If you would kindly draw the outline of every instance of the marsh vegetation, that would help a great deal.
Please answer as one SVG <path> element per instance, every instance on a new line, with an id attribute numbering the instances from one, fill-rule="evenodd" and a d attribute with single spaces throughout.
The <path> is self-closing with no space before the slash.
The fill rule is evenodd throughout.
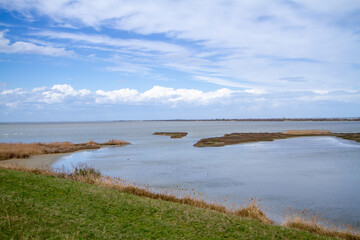
<path id="1" fill-rule="evenodd" d="M 156 132 L 152 134 L 155 135 L 170 136 L 172 138 L 182 138 L 186 136 L 187 136 L 188 133 L 186 132 Z"/>
<path id="2" fill-rule="evenodd" d="M 76 144 L 69 142 L 42 143 L 0 143 L 0 160 L 5 160 L 15 158 L 27 158 L 34 155 L 46 154 L 59 153 L 68 153 L 77 151 L 81 150 L 98 149 L 104 146 L 124 146 L 130 144 L 128 142 L 120 140 L 109 140 L 108 142 L 102 143 L 97 143 L 93 141 L 90 141 L 86 143 L 80 143 Z"/>
<path id="3" fill-rule="evenodd" d="M 334 133 L 329 131 L 321 130 L 288 130 L 290 131 L 269 133 L 270 132 L 260 133 L 236 133 L 226 134 L 222 137 L 218 137 L 204 138 L 193 145 L 196 147 L 219 147 L 236 144 L 245 143 L 264 141 L 273 141 L 279 139 L 283 139 L 297 137 L 320 136 L 333 136 L 349 140 L 354 140 L 352 141 L 360 142 L 360 133 Z"/>

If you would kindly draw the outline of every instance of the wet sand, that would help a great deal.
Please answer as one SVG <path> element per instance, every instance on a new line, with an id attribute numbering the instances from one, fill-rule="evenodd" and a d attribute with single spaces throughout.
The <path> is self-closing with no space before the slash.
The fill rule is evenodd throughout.
<path id="1" fill-rule="evenodd" d="M 7 160 L 0 161 L 0 165 L 5 164 L 17 165 L 17 166 L 29 168 L 37 168 L 47 170 L 51 170 L 52 168 L 52 164 L 56 162 L 59 159 L 67 155 L 73 154 L 71 153 L 59 153 L 57 154 L 47 154 L 31 156 L 30 158 L 21 159 L 15 158 Z"/>

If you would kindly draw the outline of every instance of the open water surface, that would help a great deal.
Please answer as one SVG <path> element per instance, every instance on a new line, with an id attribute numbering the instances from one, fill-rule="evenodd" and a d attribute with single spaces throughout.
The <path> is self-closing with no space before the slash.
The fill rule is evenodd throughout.
<path id="1" fill-rule="evenodd" d="M 118 177 L 140 184 L 146 184 L 159 189 L 172 189 L 178 186 L 204 193 L 207 199 L 221 202 L 226 198 L 229 205 L 245 204 L 250 197 L 262 198 L 261 204 L 268 216 L 280 222 L 286 207 L 302 210 L 309 209 L 320 214 L 330 221 L 359 225 L 360 217 L 360 143 L 333 137 L 303 137 L 264 142 L 250 143 L 214 148 L 197 148 L 192 146 L 200 139 L 206 137 L 221 136 L 227 133 L 240 132 L 278 132 L 297 129 L 321 129 L 337 132 L 360 132 L 360 122 L 239 122 L 169 121 L 138 122 L 122 122 L 19 124 L 0 124 L 0 142 L 53 142 L 57 141 L 86 142 L 90 140 L 104 142 L 110 139 L 121 139 L 131 142 L 132 146 L 114 147 L 74 153 L 61 159 L 54 164 L 54 168 L 64 167 L 68 169 L 79 163 L 84 163 L 99 169 L 104 174 Z M 182 139 L 171 139 L 165 136 L 155 136 L 151 134 L 156 131 L 188 131 L 188 136 Z"/>

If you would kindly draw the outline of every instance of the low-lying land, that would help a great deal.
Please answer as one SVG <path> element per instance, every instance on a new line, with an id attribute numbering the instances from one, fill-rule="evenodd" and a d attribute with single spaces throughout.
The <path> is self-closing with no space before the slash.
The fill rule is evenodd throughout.
<path id="1" fill-rule="evenodd" d="M 226 134 L 222 137 L 218 137 L 206 138 L 202 139 L 193 145 L 196 147 L 219 147 L 229 145 L 244 143 L 256 142 L 263 141 L 272 141 L 278 139 L 283 139 L 295 137 L 316 136 L 333 136 L 349 140 L 360 142 L 360 133 L 333 133 L 328 131 L 320 130 L 291 130 L 280 133 L 282 132 L 270 133 L 236 133 Z"/>
<path id="2" fill-rule="evenodd" d="M 186 136 L 187 136 L 188 133 L 186 132 L 156 132 L 154 133 L 153 134 L 153 135 L 157 135 L 170 136 L 172 138 L 182 138 Z"/>
<path id="3" fill-rule="evenodd" d="M 349 233 L 342 235 L 331 234 L 327 237 L 285 227 L 266 224 L 249 216 L 240 217 L 233 214 L 190 206 L 181 202 L 162 201 L 150 198 L 160 198 L 160 195 L 153 194 L 148 196 L 139 194 L 147 191 L 134 187 L 121 185 L 117 186 L 107 178 L 100 178 L 97 172 L 86 171 L 69 174 L 39 170 L 19 169 L 25 172 L 6 169 L 0 169 L 0 190 L 1 194 L 0 203 L 0 239 L 226 239 L 331 239 L 335 236 L 343 237 L 347 239 L 360 239 L 358 235 Z M 245 210 L 252 207 L 251 203 Z"/>
<path id="4" fill-rule="evenodd" d="M 81 150 L 94 149 L 98 149 L 104 146 L 122 146 L 130 144 L 130 143 L 120 140 L 109 140 L 108 142 L 102 143 L 97 143 L 93 141 L 90 141 L 86 143 L 80 143 L 76 144 L 69 142 L 42 143 L 0 143 L 0 160 L 5 160 L 15 158 L 27 158 L 34 155 L 46 154 L 59 153 L 68 153 L 77 151 Z"/>
<path id="5" fill-rule="evenodd" d="M 262 122 L 275 121 L 360 121 L 360 118 L 244 118 L 242 119 L 181 119 L 161 120 L 148 120 L 151 121 L 200 121 L 237 121 L 241 122 L 258 121 Z"/>

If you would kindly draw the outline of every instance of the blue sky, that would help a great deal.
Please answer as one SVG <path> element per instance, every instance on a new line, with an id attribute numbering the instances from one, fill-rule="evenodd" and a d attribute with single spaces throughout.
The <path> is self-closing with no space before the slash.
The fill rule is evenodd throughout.
<path id="1" fill-rule="evenodd" d="M 101 1 L 77 0 L 0 0 L 0 121 L 57 121 L 112 120 L 230 118 L 323 117 L 360 117 L 360 1 L 350 0 L 292 0 L 186 1 L 165 0 L 153 1 L 138 1 L 105 0 Z"/>

